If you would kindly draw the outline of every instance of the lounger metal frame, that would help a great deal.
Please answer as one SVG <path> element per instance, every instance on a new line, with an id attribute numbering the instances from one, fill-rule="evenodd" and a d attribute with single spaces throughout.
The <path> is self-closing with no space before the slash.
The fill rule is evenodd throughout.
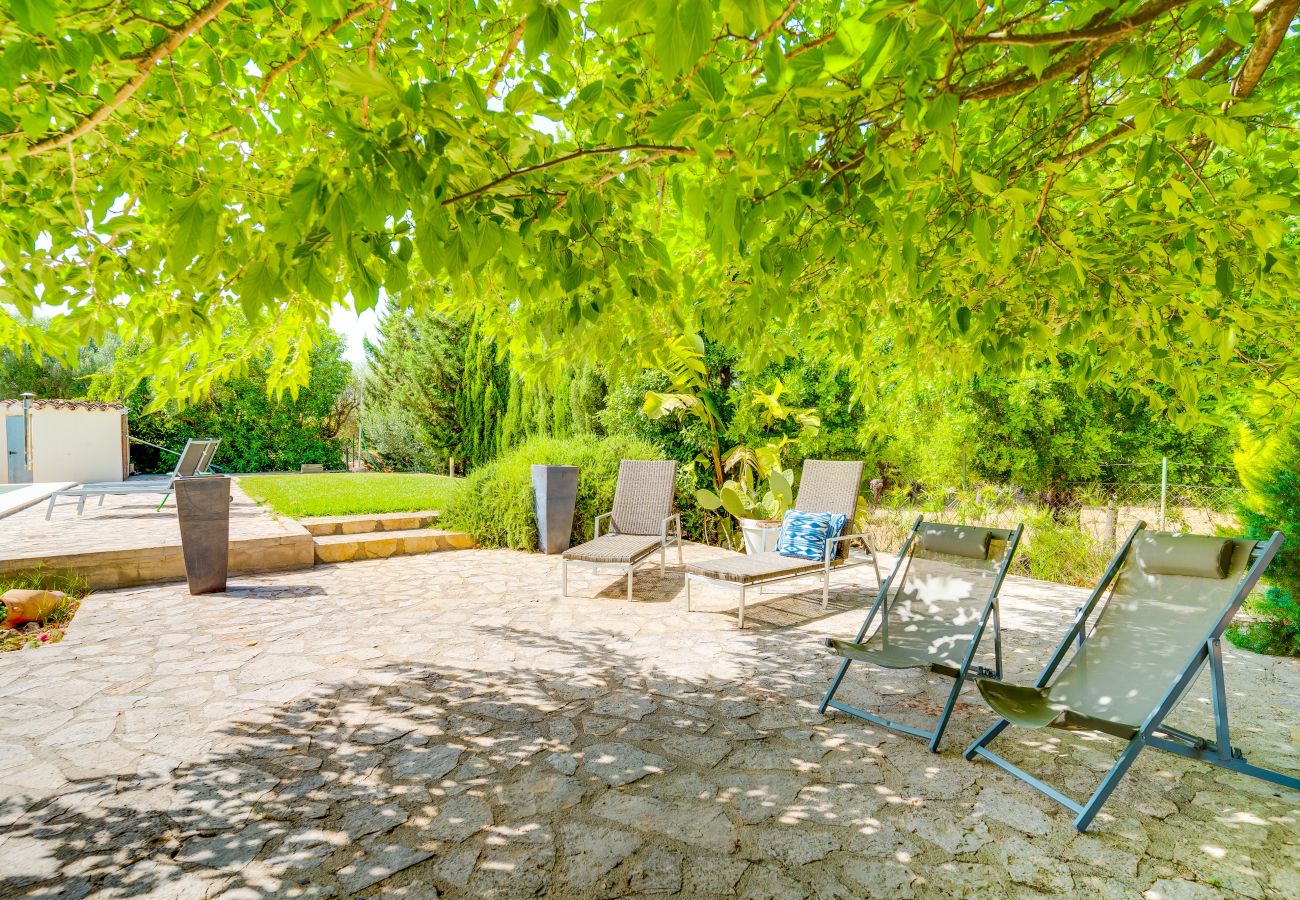
<path id="1" fill-rule="evenodd" d="M 737 582 L 689 572 L 685 574 L 685 587 L 688 612 L 693 611 L 691 587 L 692 579 L 711 584 L 737 588 L 739 592 L 738 627 L 744 629 L 747 588 L 757 587 L 760 591 L 768 585 L 803 578 L 822 577 L 822 599 L 821 608 L 824 612 L 828 608 L 830 584 L 830 573 L 866 565 L 865 561 L 854 561 L 846 554 L 842 561 L 836 562 L 833 557 L 839 553 L 838 544 L 848 541 L 860 540 L 870 557 L 870 563 L 874 568 L 878 584 L 881 578 L 875 551 L 871 545 L 869 536 L 860 532 L 827 539 L 821 567 L 813 570 L 806 570 L 791 574 L 776 574 L 746 582 Z"/>
<path id="2" fill-rule="evenodd" d="M 1182 668 L 1182 672 L 1149 715 L 1086 803 L 1081 804 L 988 749 L 988 745 L 1012 723 L 1001 718 L 963 753 L 968 761 L 979 755 L 1077 814 L 1073 825 L 1080 833 L 1086 830 L 1142 750 L 1149 746 L 1300 791 L 1300 779 L 1247 763 L 1243 752 L 1231 744 L 1221 645 L 1221 636 L 1282 545 L 1283 535 L 1277 531 L 1268 541 L 1259 541 L 1251 552 L 1252 563 L 1219 620 L 1214 624 Z M 1140 521 L 1132 530 L 1034 685 L 1044 689 L 1073 646 L 1080 646 L 1087 638 L 1087 624 L 1091 614 L 1113 585 L 1136 536 L 1146 525 Z M 1193 735 L 1162 722 L 1176 708 L 1207 663 L 1210 671 L 1216 734 L 1214 740 Z"/>
<path id="3" fill-rule="evenodd" d="M 1016 551 L 1023 529 L 1021 524 L 1014 531 L 1005 529 L 988 529 L 995 539 L 1008 541 L 1008 545 L 981 615 L 960 668 L 954 677 L 954 684 L 934 728 L 927 731 L 888 719 L 834 699 L 851 663 L 861 660 L 844 659 L 818 709 L 823 715 L 829 707 L 895 731 L 925 740 L 930 751 L 936 752 L 963 686 L 970 675 L 986 675 L 1000 678 L 1002 670 L 1002 644 L 1000 626 L 999 592 Z M 912 557 L 909 551 L 924 520 L 924 516 L 918 516 L 900 552 L 898 560 L 889 578 L 882 582 L 876 598 L 854 641 L 859 645 L 865 640 L 877 613 L 884 608 L 881 623 L 882 632 L 888 634 L 888 609 L 883 607 L 897 578 L 905 577 Z M 992 671 L 973 664 L 986 628 L 991 620 L 993 626 L 995 667 Z"/>
<path id="4" fill-rule="evenodd" d="M 596 575 L 602 569 L 625 572 L 627 583 L 626 595 L 629 602 L 633 600 L 633 575 L 635 568 L 652 555 L 656 550 L 652 546 L 641 556 L 628 563 L 608 562 L 594 562 L 575 559 L 561 558 L 561 592 L 564 597 L 569 596 L 568 587 L 568 567 L 572 564 L 589 566 Z M 672 537 L 676 546 L 679 566 L 683 565 L 682 548 L 682 535 L 680 514 L 675 513 L 663 519 L 661 523 L 659 548 L 660 560 L 659 566 L 661 578 L 666 574 L 666 553 L 669 538 Z M 600 529 L 601 521 L 612 517 L 613 511 L 595 516 L 592 540 L 601 536 Z M 675 523 L 675 535 L 668 535 L 668 523 Z M 606 534 L 617 533 L 609 530 L 608 525 Z"/>

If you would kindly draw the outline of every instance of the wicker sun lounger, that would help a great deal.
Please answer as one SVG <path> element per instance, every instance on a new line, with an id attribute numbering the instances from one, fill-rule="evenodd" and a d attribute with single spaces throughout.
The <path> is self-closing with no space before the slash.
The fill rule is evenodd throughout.
<path id="1" fill-rule="evenodd" d="M 744 627 L 746 598 L 749 589 L 804 577 L 820 576 L 822 580 L 822 610 L 829 604 L 830 572 L 866 563 L 850 560 L 849 552 L 853 542 L 858 541 L 866 548 L 879 580 L 879 571 L 874 552 L 865 534 L 843 534 L 830 540 L 821 560 L 811 560 L 784 556 L 774 551 L 750 555 L 723 557 L 686 566 L 686 595 L 688 611 L 692 609 L 691 582 L 696 581 L 730 586 L 739 590 L 738 625 Z M 850 531 L 857 510 L 863 465 L 860 461 L 807 460 L 804 464 L 794 508 L 800 512 L 845 514 Z"/>
<path id="2" fill-rule="evenodd" d="M 666 551 L 671 541 L 677 545 L 679 566 L 681 562 L 681 518 L 672 512 L 677 462 L 670 461 L 623 460 L 620 465 L 612 511 L 596 516 L 593 539 L 562 553 L 562 594 L 568 597 L 568 568 L 571 563 L 589 564 L 595 571 L 606 568 L 625 572 L 627 581 L 627 600 L 632 600 L 634 568 L 658 549 L 661 575 L 666 569 Z M 608 522 L 605 535 L 600 533 L 602 519 Z M 676 524 L 672 534 L 668 531 L 670 523 Z"/>

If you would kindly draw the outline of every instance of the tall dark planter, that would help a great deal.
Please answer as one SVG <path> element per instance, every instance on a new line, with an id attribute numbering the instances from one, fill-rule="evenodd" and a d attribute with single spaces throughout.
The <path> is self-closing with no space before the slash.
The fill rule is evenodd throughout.
<path id="1" fill-rule="evenodd" d="M 579 469 L 574 466 L 548 465 L 533 465 L 531 469 L 540 551 L 546 554 L 560 553 L 569 548 L 572 533 Z"/>
<path id="2" fill-rule="evenodd" d="M 225 591 L 227 583 L 230 509 L 231 497 L 230 478 L 223 476 L 198 476 L 176 479 L 174 486 L 177 502 L 183 556 L 189 590 L 192 595 Z"/>

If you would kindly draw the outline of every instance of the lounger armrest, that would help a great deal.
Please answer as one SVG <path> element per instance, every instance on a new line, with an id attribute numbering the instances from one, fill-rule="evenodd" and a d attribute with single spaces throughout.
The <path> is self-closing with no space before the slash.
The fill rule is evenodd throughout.
<path id="1" fill-rule="evenodd" d="M 593 539 L 600 536 L 600 524 L 603 519 L 611 519 L 612 515 L 612 511 L 607 513 L 597 515 L 594 520 L 593 531 Z"/>
<path id="2" fill-rule="evenodd" d="M 670 522 L 675 522 L 676 526 L 675 531 L 675 538 L 678 545 L 681 543 L 681 525 L 680 514 L 674 513 L 664 518 L 661 522 L 661 531 L 660 535 L 661 541 L 666 547 L 669 535 L 668 532 L 668 526 Z"/>

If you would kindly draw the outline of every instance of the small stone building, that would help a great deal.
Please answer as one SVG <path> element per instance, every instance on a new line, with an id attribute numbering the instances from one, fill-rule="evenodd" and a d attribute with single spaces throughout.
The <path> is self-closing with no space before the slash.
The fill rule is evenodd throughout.
<path id="1" fill-rule="evenodd" d="M 0 483 L 13 484 L 31 483 L 120 481 L 127 477 L 129 458 L 126 408 L 120 404 L 24 397 L 13 400 L 0 400 L 0 413 L 4 427 L 0 429 L 0 445 L 7 463 L 0 469 Z"/>

